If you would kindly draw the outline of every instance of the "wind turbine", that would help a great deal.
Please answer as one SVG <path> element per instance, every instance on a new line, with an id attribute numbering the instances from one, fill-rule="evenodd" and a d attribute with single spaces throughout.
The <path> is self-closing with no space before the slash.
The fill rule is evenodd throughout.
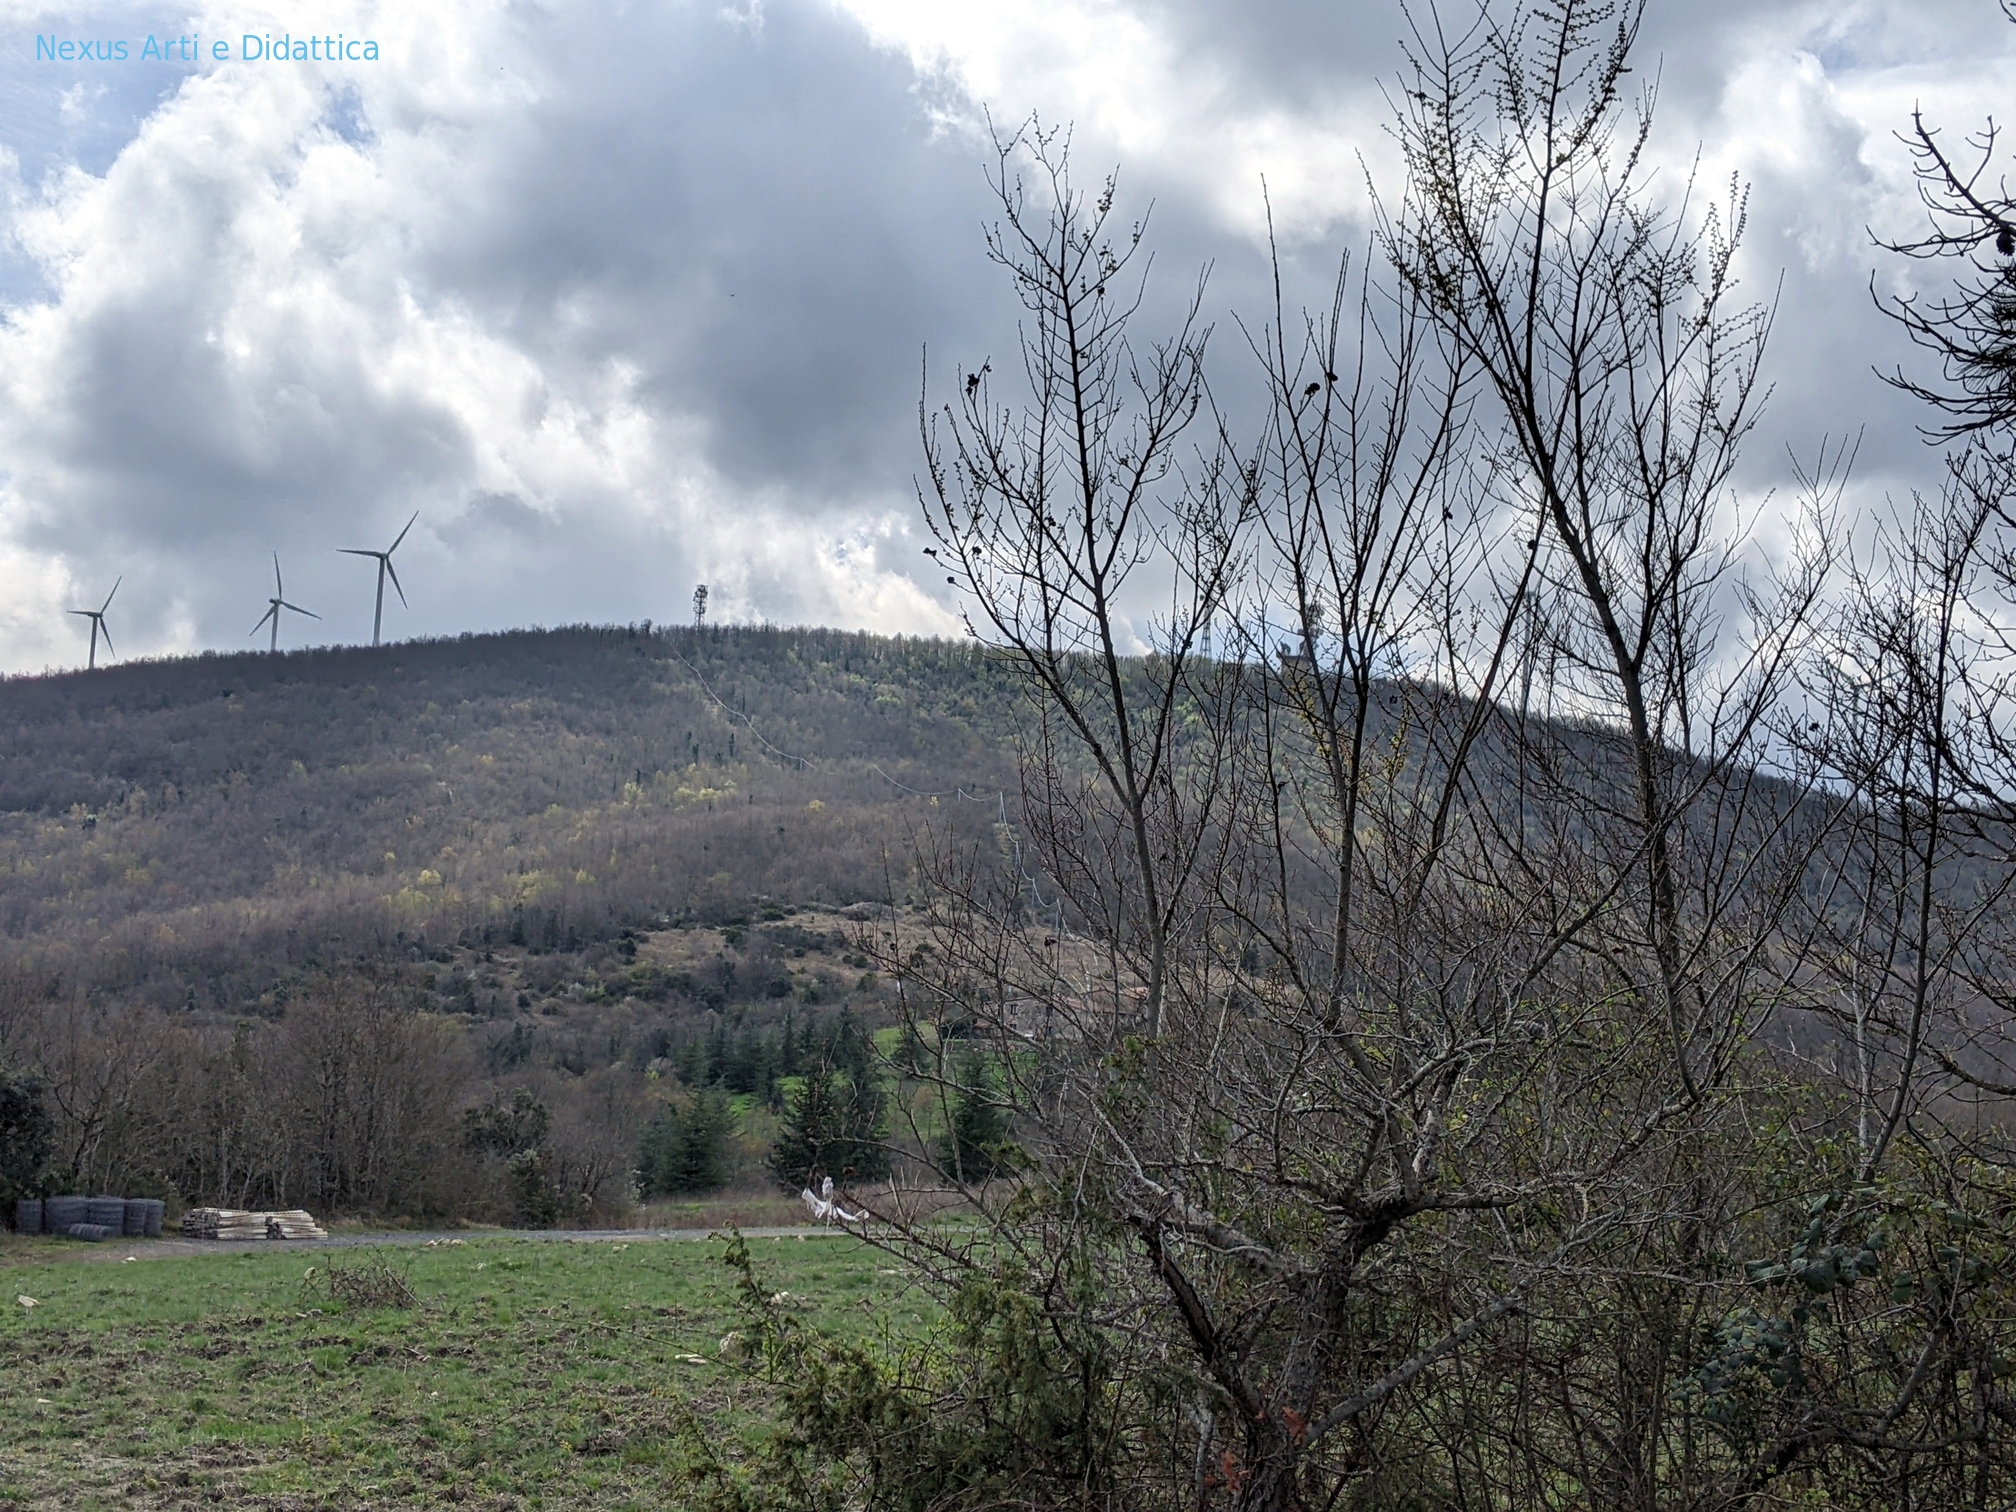
<path id="1" fill-rule="evenodd" d="M 109 651 L 116 653 L 107 628 L 103 625 L 105 613 L 123 578 L 123 574 L 116 583 L 99 610 L 72 610 L 67 612 L 90 619 L 92 624 L 89 658 L 87 670 L 95 670 L 95 652 L 99 637 L 102 632 Z"/>
<path id="2" fill-rule="evenodd" d="M 269 601 L 269 609 L 254 626 L 249 634 L 256 635 L 258 629 L 271 621 L 271 638 L 268 651 L 277 653 L 277 641 L 281 609 L 287 609 L 319 620 L 319 615 L 285 601 L 277 552 L 274 556 L 276 580 L 276 593 Z"/>
<path id="3" fill-rule="evenodd" d="M 388 575 L 399 595 L 403 607 L 408 606 L 392 564 L 392 556 L 417 518 L 417 510 L 388 549 L 382 552 L 364 549 L 345 548 L 339 549 L 343 554 L 353 554 L 377 559 L 378 571 L 374 616 L 373 647 L 380 645 L 380 631 L 382 623 L 383 591 Z"/>

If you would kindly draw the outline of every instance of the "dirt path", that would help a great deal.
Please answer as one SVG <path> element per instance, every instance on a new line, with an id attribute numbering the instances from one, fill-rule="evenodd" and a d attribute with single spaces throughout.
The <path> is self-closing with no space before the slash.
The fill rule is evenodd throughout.
<path id="1" fill-rule="evenodd" d="M 723 1228 L 659 1228 L 628 1230 L 520 1230 L 490 1229 L 431 1231 L 338 1232 L 322 1239 L 284 1240 L 207 1241 L 168 1236 L 157 1239 L 110 1239 L 95 1243 L 71 1241 L 58 1245 L 8 1249 L 4 1261 L 46 1263 L 53 1261 L 122 1262 L 129 1257 L 142 1260 L 236 1253 L 313 1250 L 336 1250 L 388 1246 L 437 1246 L 504 1239 L 549 1242 L 623 1242 L 700 1241 L 726 1234 Z M 798 1226 L 749 1228 L 741 1231 L 749 1239 L 805 1239 L 845 1234 L 844 1229 Z"/>

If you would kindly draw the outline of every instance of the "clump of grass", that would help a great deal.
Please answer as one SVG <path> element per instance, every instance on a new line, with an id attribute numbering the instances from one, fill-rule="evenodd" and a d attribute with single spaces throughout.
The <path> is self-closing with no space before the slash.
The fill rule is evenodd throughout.
<path id="1" fill-rule="evenodd" d="M 304 1289 L 314 1301 L 325 1299 L 351 1309 L 380 1308 L 415 1308 L 421 1300 L 412 1287 L 405 1270 L 395 1267 L 382 1258 L 373 1257 L 348 1265 L 333 1263 L 310 1269 L 304 1278 Z"/>

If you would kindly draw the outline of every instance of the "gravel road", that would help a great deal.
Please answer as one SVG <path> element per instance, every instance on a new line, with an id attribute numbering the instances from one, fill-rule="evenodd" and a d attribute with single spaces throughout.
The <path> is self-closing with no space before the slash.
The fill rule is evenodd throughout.
<path id="1" fill-rule="evenodd" d="M 226 1253 L 348 1249 L 388 1246 L 441 1246 L 457 1241 L 468 1243 L 501 1239 L 546 1242 L 622 1242 L 701 1241 L 724 1233 L 717 1228 L 627 1230 L 489 1230 L 340 1232 L 321 1239 L 285 1240 L 206 1241 L 167 1236 L 157 1239 L 109 1239 L 97 1244 L 72 1243 L 43 1258 L 122 1261 L 129 1255 L 142 1260 Z M 817 1227 L 763 1227 L 742 1230 L 746 1239 L 803 1239 L 842 1235 L 845 1229 Z"/>

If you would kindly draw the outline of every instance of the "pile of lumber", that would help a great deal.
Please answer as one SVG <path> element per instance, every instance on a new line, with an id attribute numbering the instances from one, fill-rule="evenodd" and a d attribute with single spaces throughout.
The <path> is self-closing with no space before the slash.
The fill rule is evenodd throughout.
<path id="1" fill-rule="evenodd" d="M 312 1239 L 327 1237 L 326 1233 L 305 1210 L 270 1212 L 212 1208 L 194 1208 L 185 1213 L 181 1221 L 181 1230 L 184 1237 L 217 1240 Z"/>

